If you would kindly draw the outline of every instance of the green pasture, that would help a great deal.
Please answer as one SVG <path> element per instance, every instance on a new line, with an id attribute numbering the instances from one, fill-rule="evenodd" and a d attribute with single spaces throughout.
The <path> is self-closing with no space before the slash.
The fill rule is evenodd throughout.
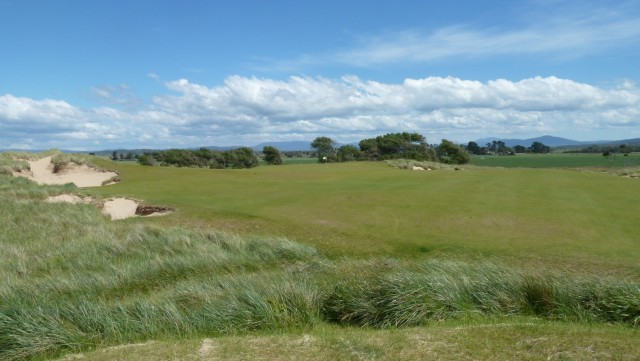
<path id="1" fill-rule="evenodd" d="M 87 192 L 104 197 L 120 195 L 142 199 L 150 204 L 169 205 L 178 209 L 172 216 L 154 219 L 150 222 L 188 226 L 204 226 L 244 234 L 276 235 L 312 245 L 331 256 L 384 256 L 417 257 L 439 254 L 533 259 L 540 262 L 589 265 L 595 261 L 638 270 L 640 254 L 640 238 L 637 231 L 637 212 L 640 201 L 640 180 L 606 174 L 558 169 L 485 169 L 469 168 L 461 170 L 412 171 L 393 168 L 383 163 L 353 162 L 338 164 L 316 164 L 261 167 L 243 170 L 219 170 L 152 167 L 115 163 L 104 164 L 118 170 L 123 181 L 113 186 L 92 189 Z"/>
<path id="2" fill-rule="evenodd" d="M 626 156 L 622 154 L 613 154 L 612 156 L 606 157 L 601 154 L 571 153 L 551 153 L 549 154 L 518 154 L 511 156 L 487 155 L 475 155 L 471 157 L 471 164 L 482 167 L 529 168 L 581 168 L 585 167 L 600 168 L 614 168 L 633 167 L 640 166 L 640 154 L 636 153 L 632 153 Z"/>

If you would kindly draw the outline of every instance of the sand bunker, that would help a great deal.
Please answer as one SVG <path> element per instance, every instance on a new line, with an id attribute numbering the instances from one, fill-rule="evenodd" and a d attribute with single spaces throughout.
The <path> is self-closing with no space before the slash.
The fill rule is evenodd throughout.
<path id="1" fill-rule="evenodd" d="M 136 216 L 141 216 L 145 217 L 166 215 L 174 211 L 174 208 L 166 207 L 141 205 L 138 201 L 124 198 L 116 198 L 110 199 L 101 204 L 96 204 L 91 197 L 87 197 L 83 198 L 73 194 L 62 194 L 57 196 L 53 196 L 46 199 L 46 202 L 53 203 L 62 203 L 60 202 L 75 204 L 83 203 L 88 204 L 94 203 L 98 207 L 102 209 L 102 213 L 111 217 L 112 220 L 117 220 L 124 219 Z"/>
<path id="2" fill-rule="evenodd" d="M 93 187 L 102 186 L 104 182 L 109 180 L 118 175 L 114 172 L 101 171 L 86 165 L 79 165 L 71 164 L 63 171 L 59 173 L 54 173 L 54 166 L 51 162 L 51 156 L 35 161 L 29 161 L 30 171 L 26 172 L 14 173 L 14 175 L 26 177 L 40 184 L 62 184 L 73 183 L 78 187 Z"/>
<path id="3" fill-rule="evenodd" d="M 112 220 L 116 220 L 128 218 L 135 216 L 138 203 L 132 200 L 128 199 L 120 198 L 116 198 L 108 201 L 104 203 L 102 211 L 105 214 L 110 215 Z"/>
<path id="4" fill-rule="evenodd" d="M 104 203 L 102 211 L 105 214 L 110 215 L 112 220 L 124 219 L 136 216 L 156 216 L 165 215 L 174 211 L 174 209 L 168 207 L 148 206 L 143 206 L 138 202 L 130 199 L 120 198 L 116 198 L 107 201 Z"/>

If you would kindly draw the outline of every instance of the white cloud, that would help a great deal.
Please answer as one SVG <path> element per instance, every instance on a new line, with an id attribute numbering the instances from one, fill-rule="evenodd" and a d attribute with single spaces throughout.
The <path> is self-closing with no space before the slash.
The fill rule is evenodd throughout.
<path id="1" fill-rule="evenodd" d="M 346 76 L 340 79 L 293 77 L 283 80 L 231 76 L 221 85 L 210 87 L 182 79 L 166 83 L 167 89 L 175 94 L 157 95 L 150 104 L 131 109 L 105 106 L 85 109 L 74 106 L 62 100 L 20 98 L 10 95 L 0 96 L 0 148 L 17 145 L 43 148 L 42 144 L 64 148 L 150 147 L 251 144 L 267 140 L 310 139 L 318 135 L 327 135 L 341 141 L 352 141 L 389 132 L 414 131 L 424 134 L 433 143 L 442 135 L 460 141 L 493 135 L 530 136 L 545 134 L 569 136 L 579 130 L 598 138 L 621 138 L 637 136 L 640 119 L 640 90 L 631 82 L 621 82 L 620 86 L 608 89 L 555 77 L 523 79 L 517 82 L 501 79 L 484 82 L 448 77 L 431 77 L 420 79 L 410 79 L 394 84 L 363 80 L 354 76 Z"/>

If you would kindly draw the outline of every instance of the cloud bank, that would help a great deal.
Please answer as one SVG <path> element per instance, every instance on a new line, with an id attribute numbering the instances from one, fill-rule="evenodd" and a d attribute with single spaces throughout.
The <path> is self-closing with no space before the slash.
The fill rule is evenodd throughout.
<path id="1" fill-rule="evenodd" d="M 190 147 L 210 145 L 253 145 L 263 141 L 310 140 L 319 135 L 328 135 L 340 141 L 352 141 L 389 132 L 414 131 L 425 135 L 430 142 L 439 142 L 433 137 L 447 137 L 461 142 L 487 136 L 533 136 L 547 134 L 564 136 L 582 134 L 577 138 L 621 138 L 640 137 L 640 90 L 632 83 L 624 82 L 610 89 L 554 77 L 537 77 L 514 81 L 499 79 L 486 82 L 448 77 L 430 77 L 419 79 L 406 79 L 401 83 L 383 83 L 347 75 L 338 80 L 315 77 L 293 77 L 283 80 L 237 76 L 230 76 L 219 86 L 206 86 L 181 79 L 165 83 L 166 94 L 155 95 L 149 103 L 139 102 L 126 86 L 93 88 L 94 94 L 105 99 L 109 106 L 82 109 L 63 100 L 23 98 L 7 94 L 0 96 L 0 149 L 13 148 L 39 149 L 53 147 L 68 149 L 104 149 L 122 147 Z"/>

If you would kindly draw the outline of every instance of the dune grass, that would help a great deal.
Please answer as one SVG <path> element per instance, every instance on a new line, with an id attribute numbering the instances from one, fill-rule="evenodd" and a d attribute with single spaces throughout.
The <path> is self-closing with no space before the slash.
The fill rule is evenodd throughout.
<path id="1" fill-rule="evenodd" d="M 105 350 L 87 354 L 91 358 L 116 357 L 124 348 L 103 348 L 117 345 L 142 344 L 140 358 L 146 357 L 155 343 L 189 349 L 175 356 L 159 351 L 159 358 L 202 357 L 203 338 L 215 338 L 209 341 L 225 359 L 260 356 L 260 346 L 272 342 L 297 349 L 318 350 L 339 359 L 392 359 L 400 353 L 405 360 L 425 357 L 487 359 L 492 355 L 537 357 L 541 354 L 574 358 L 637 355 L 640 349 L 632 340 L 640 325 L 640 281 L 631 262 L 624 263 L 625 256 L 637 243 L 625 244 L 625 238 L 610 237 L 607 246 L 574 253 L 589 261 L 589 272 L 527 262 L 524 252 L 544 253 L 536 246 L 513 252 L 501 251 L 495 243 L 484 246 L 491 257 L 480 257 L 449 240 L 452 249 L 436 252 L 423 252 L 421 257 L 405 257 L 405 252 L 364 252 L 367 257 L 343 250 L 350 246 L 361 250 L 361 238 L 326 252 L 315 247 L 313 238 L 302 244 L 283 237 L 220 232 L 205 226 L 207 218 L 167 220 L 144 219 L 112 222 L 92 205 L 53 204 L 42 202 L 47 196 L 65 193 L 88 193 L 71 186 L 39 186 L 24 178 L 0 175 L 0 278 L 0 360 L 43 359 L 100 348 Z M 477 176 L 470 170 L 437 173 L 435 182 L 422 172 L 403 171 L 382 165 L 365 165 L 352 168 L 302 164 L 291 172 L 280 166 L 242 172 L 181 169 L 183 180 L 192 179 L 196 188 L 180 193 L 188 198 L 177 206 L 183 217 L 208 210 L 197 198 L 207 194 L 202 187 L 210 181 L 219 196 L 246 202 L 235 207 L 273 212 L 277 198 L 283 208 L 298 206 L 298 214 L 308 210 L 288 195 L 252 201 L 251 194 L 269 195 L 275 187 L 287 188 L 300 197 L 306 190 L 321 190 L 336 202 L 357 190 L 363 193 L 346 201 L 374 205 L 366 200 L 386 190 L 397 197 L 417 186 L 419 197 L 437 197 L 416 185 L 430 181 L 442 193 L 445 179 L 454 189 Z M 579 212 L 575 197 L 597 184 L 632 180 L 597 174 L 558 172 L 561 184 L 588 184 L 581 191 L 554 205 Z M 171 176 L 176 169 L 123 165 L 122 179 L 136 190 L 145 181 L 135 172 Z M 619 225 L 632 224 L 624 204 L 609 203 L 606 210 L 589 209 L 579 215 L 591 221 L 612 211 Z M 261 214 L 237 213 L 228 218 L 262 225 Z M 175 183 L 149 177 L 149 196 Z M 524 192 L 517 183 L 535 175 L 516 173 L 489 173 L 514 177 L 509 186 Z M 129 188 L 116 185 L 92 193 L 124 192 Z M 241 350 L 240 345 L 255 335 L 257 345 Z M 328 207 L 337 212 L 348 205 L 344 200 Z M 627 241 L 637 241 L 630 229 L 613 236 L 628 235 Z M 401 233 L 389 243 L 410 237 L 412 233 Z M 488 348 L 487 340 L 508 339 Z M 578 248 L 577 243 L 567 242 L 560 249 Z M 271 351 L 275 358 L 296 354 Z M 534 193 L 546 188 L 528 183 Z M 517 201 L 503 198 L 503 207 Z M 402 212 L 403 207 L 395 203 L 391 209 Z M 612 262 L 619 262 L 619 270 L 612 271 Z M 573 178 L 577 175 L 587 177 L 580 182 Z M 435 346 L 439 341 L 454 347 Z M 429 349 L 415 346 L 429 342 Z M 412 208 L 420 214 L 424 206 Z M 515 241 L 511 247 L 525 247 Z M 605 230 L 596 227 L 588 232 Z"/>

